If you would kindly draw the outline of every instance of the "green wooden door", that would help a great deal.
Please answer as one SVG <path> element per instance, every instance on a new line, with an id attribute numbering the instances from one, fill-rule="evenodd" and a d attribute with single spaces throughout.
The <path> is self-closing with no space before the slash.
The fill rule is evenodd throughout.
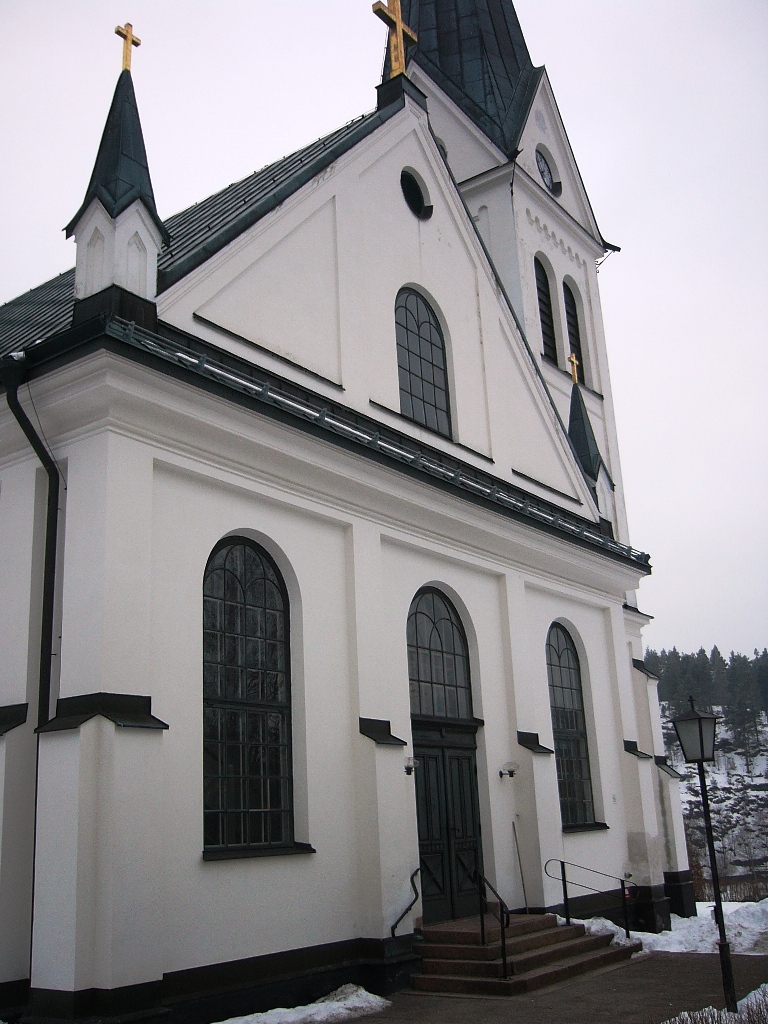
<path id="1" fill-rule="evenodd" d="M 476 914 L 478 905 L 475 871 L 482 871 L 481 839 L 477 789 L 476 757 L 473 734 L 452 738 L 462 744 L 455 746 L 437 734 L 428 738 L 429 745 L 415 745 L 415 755 L 420 763 L 416 771 L 416 791 L 422 891 L 423 919 L 426 924 Z"/>

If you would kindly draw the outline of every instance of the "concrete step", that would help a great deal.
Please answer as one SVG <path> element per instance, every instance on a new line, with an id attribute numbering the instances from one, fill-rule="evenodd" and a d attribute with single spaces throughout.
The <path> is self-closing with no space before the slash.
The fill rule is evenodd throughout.
<path id="1" fill-rule="evenodd" d="M 601 949 L 611 942 L 611 934 L 603 936 L 594 936 L 584 935 L 573 938 L 566 937 L 559 943 L 518 955 L 507 956 L 508 973 L 516 976 L 555 962 Z M 503 977 L 503 959 L 499 956 L 492 960 L 464 959 L 445 959 L 433 958 L 429 949 L 422 962 L 423 973 L 427 975 L 454 975 L 484 977 Z"/>
<path id="2" fill-rule="evenodd" d="M 427 959 L 466 960 L 495 960 L 501 956 L 501 943 L 498 939 L 483 946 L 479 945 L 436 942 L 424 942 L 417 947 L 417 953 Z M 581 937 L 585 932 L 584 926 L 580 924 L 555 928 L 549 927 L 521 935 L 507 931 L 506 943 L 508 956 L 514 955 L 560 943 L 568 939 Z"/>
<path id="3" fill-rule="evenodd" d="M 479 977 L 454 973 L 413 975 L 412 980 L 413 986 L 417 991 L 446 992 L 473 995 L 507 996 L 544 987 L 627 959 L 642 948 L 641 943 L 634 943 L 628 946 L 608 946 L 566 957 L 553 963 L 513 975 L 506 979 L 498 977 Z M 446 971 L 453 969 L 454 964 L 444 964 Z"/>
<path id="4" fill-rule="evenodd" d="M 420 930 L 425 941 L 443 944 L 479 945 L 481 940 L 480 931 L 480 918 L 477 916 L 424 926 Z M 552 914 L 511 915 L 510 926 L 505 930 L 508 937 L 517 937 L 528 933 L 557 927 L 557 917 Z M 490 942 L 500 939 L 501 929 L 499 923 L 492 915 L 485 915 L 486 940 Z"/>

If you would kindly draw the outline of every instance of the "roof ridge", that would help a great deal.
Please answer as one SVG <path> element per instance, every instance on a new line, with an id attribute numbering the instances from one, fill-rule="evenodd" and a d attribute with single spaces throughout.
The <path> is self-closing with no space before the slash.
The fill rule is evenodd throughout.
<path id="1" fill-rule="evenodd" d="M 222 195 L 230 190 L 239 186 L 252 179 L 284 164 L 315 146 L 319 145 L 332 137 L 344 131 L 374 114 L 375 109 L 354 117 L 343 125 L 305 145 L 298 148 L 278 159 L 267 163 L 231 183 L 169 216 L 164 219 L 164 223 L 168 223 L 208 201 Z"/>

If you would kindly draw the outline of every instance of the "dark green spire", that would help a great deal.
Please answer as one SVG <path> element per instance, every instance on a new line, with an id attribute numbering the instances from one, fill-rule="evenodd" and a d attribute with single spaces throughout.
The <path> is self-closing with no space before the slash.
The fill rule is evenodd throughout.
<path id="1" fill-rule="evenodd" d="M 508 157 L 514 154 L 543 69 L 534 68 L 511 0 L 402 0 L 403 19 L 418 35 L 418 43 L 407 53 Z M 389 74 L 387 57 L 384 74 L 385 81 Z"/>
<path id="2" fill-rule="evenodd" d="M 77 223 L 94 198 L 98 199 L 113 219 L 138 199 L 142 201 L 166 244 L 170 242 L 170 235 L 157 214 L 137 105 L 130 70 L 123 70 L 118 80 L 89 185 L 81 207 L 65 229 L 67 237 L 71 235 Z"/>
<path id="3" fill-rule="evenodd" d="M 579 462 L 586 476 L 592 481 L 597 481 L 600 469 L 604 465 L 579 385 L 575 382 L 572 387 L 568 433 Z"/>

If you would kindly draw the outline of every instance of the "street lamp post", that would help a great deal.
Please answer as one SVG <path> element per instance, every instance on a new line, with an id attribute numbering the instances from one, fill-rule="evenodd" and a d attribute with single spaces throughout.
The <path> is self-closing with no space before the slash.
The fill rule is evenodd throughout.
<path id="1" fill-rule="evenodd" d="M 738 1013 L 730 949 L 725 930 L 719 879 L 704 768 L 704 761 L 713 762 L 715 758 L 714 750 L 717 716 L 697 711 L 691 696 L 691 709 L 672 721 L 687 763 L 697 763 L 701 793 L 706 835 L 709 853 L 715 902 L 715 915 L 719 932 L 719 951 L 724 993 L 728 1011 Z"/>

